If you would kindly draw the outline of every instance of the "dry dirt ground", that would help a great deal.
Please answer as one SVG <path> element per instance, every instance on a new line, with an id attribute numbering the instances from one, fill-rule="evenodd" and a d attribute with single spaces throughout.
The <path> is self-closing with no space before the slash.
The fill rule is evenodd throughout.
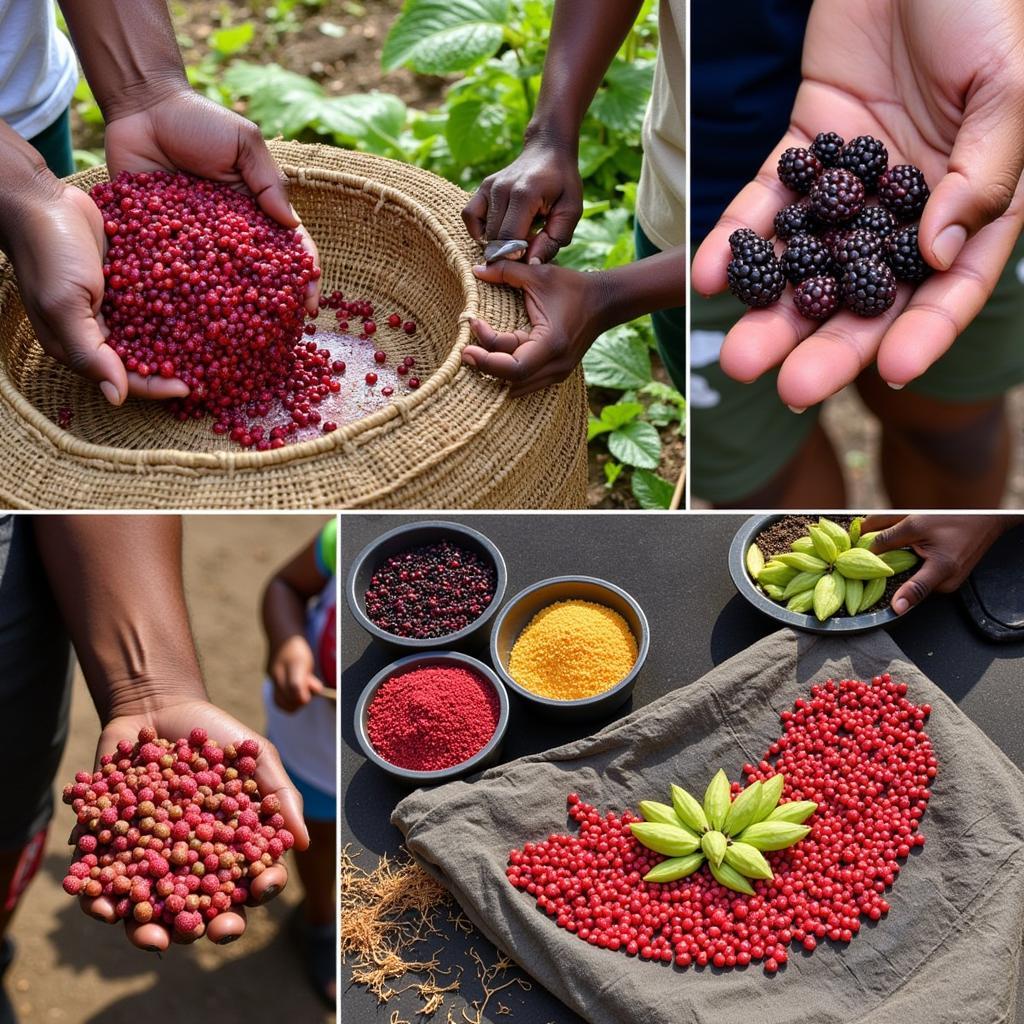
<path id="1" fill-rule="evenodd" d="M 312 1023 L 334 1021 L 307 987 L 302 965 L 289 939 L 288 920 L 302 897 L 294 874 L 283 894 L 265 907 L 250 912 L 247 933 L 240 942 L 221 948 L 203 940 L 190 947 L 174 947 L 160 959 L 129 946 L 120 927 L 107 927 L 85 916 L 60 887 L 68 860 L 69 811 L 59 803 L 48 841 L 43 868 L 23 900 L 11 930 L 20 952 L 8 976 L 8 990 L 23 1024 L 135 1024 L 138 1020 L 159 1019 L 175 1024 L 207 1020 L 224 1022 L 281 1020 Z M 318 516 L 208 516 L 187 517 L 185 528 L 185 580 L 194 633 L 212 700 L 258 730 L 263 728 L 261 689 L 264 644 L 258 620 L 258 603 L 262 587 L 272 572 L 315 534 L 323 520 Z M 92 760 L 98 731 L 96 716 L 80 676 L 75 682 L 69 743 L 58 777 L 57 789 Z"/>

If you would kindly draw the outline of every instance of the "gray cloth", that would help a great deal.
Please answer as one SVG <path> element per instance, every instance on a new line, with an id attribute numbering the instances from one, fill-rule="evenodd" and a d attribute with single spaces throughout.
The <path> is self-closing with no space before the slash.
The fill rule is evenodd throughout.
<path id="1" fill-rule="evenodd" d="M 409 850 L 446 886 L 485 935 L 553 993 L 593 1024 L 895 1024 L 991 1024 L 1013 1018 L 1024 917 L 1024 778 L 1015 766 L 881 631 L 845 640 L 784 632 L 770 636 L 692 683 L 608 726 L 593 737 L 490 770 L 478 780 L 414 792 L 398 805 L 391 820 L 404 832 Z M 641 798 L 663 799 L 671 781 L 706 777 L 721 766 L 735 779 L 743 762 L 758 760 L 781 731 L 779 715 L 816 682 L 832 677 L 868 679 L 886 671 L 909 685 L 911 699 L 934 706 L 928 728 L 941 766 L 922 826 L 927 845 L 907 863 L 888 899 L 893 909 L 878 925 L 867 924 L 847 947 L 824 942 L 811 956 L 793 949 L 786 969 L 770 979 L 755 964 L 743 971 L 680 970 L 592 947 L 557 926 L 504 877 L 509 850 L 576 826 L 566 818 L 565 796 L 572 790 L 601 810 L 635 808 Z"/>
<path id="2" fill-rule="evenodd" d="M 0 515 L 0 777 L 17 780 L 17 785 L 8 789 L 4 814 L 0 819 L 0 849 L 19 849 L 49 821 L 53 809 L 52 786 L 67 737 L 73 662 L 70 643 L 35 546 L 31 516 Z"/>

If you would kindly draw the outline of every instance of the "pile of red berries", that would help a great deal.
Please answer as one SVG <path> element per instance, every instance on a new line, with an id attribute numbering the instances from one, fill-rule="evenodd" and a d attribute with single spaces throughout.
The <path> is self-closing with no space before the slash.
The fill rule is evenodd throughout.
<path id="1" fill-rule="evenodd" d="M 794 847 L 767 855 L 775 878 L 754 882 L 755 896 L 738 895 L 718 884 L 705 869 L 680 881 L 663 884 L 642 882 L 643 875 L 664 858 L 641 845 L 631 834 L 629 824 L 643 819 L 631 812 L 603 815 L 570 793 L 569 816 L 580 825 L 578 835 L 554 835 L 510 853 L 507 876 L 511 884 L 535 897 L 538 906 L 560 926 L 592 945 L 683 967 L 693 964 L 730 968 L 760 961 L 769 975 L 786 962 L 792 942 L 811 952 L 824 939 L 848 944 L 865 918 L 875 922 L 890 910 L 884 895 L 900 873 L 900 861 L 926 842 L 919 829 L 938 764 L 924 726 L 931 707 L 907 700 L 907 688 L 886 674 L 867 682 L 848 680 L 820 684 L 781 716 L 784 733 L 758 765 L 744 765 L 747 785 L 783 772 L 786 781 L 783 800 L 814 800 L 819 809 L 807 822 L 812 832 Z"/>
<path id="2" fill-rule="evenodd" d="M 68 895 L 110 898 L 118 918 L 164 924 L 181 939 L 200 938 L 208 922 L 231 907 L 247 903 L 251 881 L 277 861 L 295 840 L 285 826 L 276 795 L 261 796 L 254 778 L 259 744 L 250 739 L 220 748 L 203 729 L 193 729 L 189 737 L 172 742 L 159 738 L 151 727 L 142 728 L 136 744 L 120 740 L 114 754 L 102 755 L 98 772 L 77 772 L 74 783 L 63 790 L 63 800 L 77 814 L 77 853 L 62 884 Z"/>
<path id="3" fill-rule="evenodd" d="M 911 164 L 888 166 L 888 152 L 883 142 L 868 135 L 846 142 L 834 132 L 822 132 L 807 148 L 793 147 L 783 153 L 778 164 L 778 177 L 788 189 L 805 197 L 779 210 L 774 222 L 776 240 L 787 244 L 783 254 L 777 255 L 772 241 L 742 227 L 728 239 L 733 257 L 727 270 L 730 289 L 750 307 L 768 307 L 779 300 L 788 282 L 794 286 L 794 305 L 803 316 L 822 322 L 843 306 L 864 317 L 880 316 L 895 302 L 898 280 L 920 283 L 931 271 L 919 250 L 917 221 L 930 194 L 922 172 Z M 877 205 L 867 202 L 870 194 L 877 194 Z"/>
<path id="4" fill-rule="evenodd" d="M 497 580 L 495 566 L 487 559 L 445 539 L 436 543 L 415 547 L 391 556 L 374 572 L 364 596 L 365 611 L 369 619 L 381 629 L 396 636 L 421 639 L 445 636 L 463 629 L 482 615 L 493 599 Z"/>

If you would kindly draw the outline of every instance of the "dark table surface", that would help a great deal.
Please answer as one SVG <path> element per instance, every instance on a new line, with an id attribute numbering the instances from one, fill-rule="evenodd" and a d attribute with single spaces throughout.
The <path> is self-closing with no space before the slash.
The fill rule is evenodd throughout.
<path id="1" fill-rule="evenodd" d="M 778 627 L 736 594 L 727 570 L 727 553 L 733 535 L 745 517 L 732 515 L 509 515 L 393 516 L 356 514 L 341 519 L 343 582 L 348 566 L 364 545 L 395 525 L 424 518 L 441 518 L 466 523 L 486 534 L 501 549 L 508 567 L 508 598 L 535 580 L 562 574 L 589 574 L 610 580 L 630 592 L 643 606 L 650 624 L 652 644 L 632 700 L 618 715 L 690 683 Z M 1019 767 L 1024 767 L 1024 730 L 1020 729 L 1024 659 L 1024 643 L 994 644 L 975 630 L 957 596 L 937 595 L 888 629 L 901 649 L 983 729 Z M 367 868 L 382 854 L 398 853 L 402 836 L 389 822 L 391 810 L 407 791 L 364 759 L 355 740 L 353 717 L 358 696 L 373 674 L 400 654 L 376 644 L 357 625 L 344 606 L 342 613 L 341 776 L 343 800 L 341 843 L 363 853 L 356 859 Z M 515 985 L 494 996 L 483 1019 L 494 1024 L 574 1024 L 582 1020 L 535 983 L 528 992 Z M 605 722 L 566 727 L 532 719 L 525 729 L 522 709 L 515 700 L 503 756 L 507 760 L 547 749 L 598 730 Z M 417 1020 L 418 999 L 410 991 L 380 1007 L 365 990 L 351 984 L 343 964 L 341 1010 L 345 1024 L 388 1022 L 397 1008 L 403 1017 Z M 475 974 L 468 947 L 493 956 L 493 949 L 478 933 L 468 938 L 455 932 L 442 962 L 463 965 L 469 980 Z M 461 1001 L 447 997 L 458 1020 Z M 1024 1024 L 1024 1003 L 1021 999 L 1016 1024 Z M 512 1015 L 497 1014 L 499 1002 L 511 1009 Z M 470 1000 L 480 994 L 468 984 Z"/>

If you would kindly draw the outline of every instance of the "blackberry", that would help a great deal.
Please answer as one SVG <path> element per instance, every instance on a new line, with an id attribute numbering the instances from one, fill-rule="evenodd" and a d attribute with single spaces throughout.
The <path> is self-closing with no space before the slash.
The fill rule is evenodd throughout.
<path id="1" fill-rule="evenodd" d="M 821 174 L 823 167 L 817 157 L 806 149 L 798 147 L 793 147 L 783 152 L 778 163 L 778 177 L 786 187 L 798 193 L 805 194 L 809 191 L 816 178 Z"/>
<path id="2" fill-rule="evenodd" d="M 797 235 L 812 232 L 815 227 L 815 221 L 809 203 L 805 200 L 800 201 L 783 207 L 776 215 L 774 219 L 774 225 L 776 236 L 781 240 L 786 241 Z"/>
<path id="3" fill-rule="evenodd" d="M 825 245 L 834 260 L 835 254 L 837 247 L 847 235 L 849 228 L 840 226 L 828 229 L 818 236 L 820 241 Z"/>
<path id="4" fill-rule="evenodd" d="M 817 135 L 808 149 L 815 155 L 824 167 L 833 167 L 837 165 L 840 153 L 844 145 L 843 137 L 834 132 L 822 132 Z"/>
<path id="5" fill-rule="evenodd" d="M 844 271 L 841 283 L 843 300 L 846 306 L 857 315 L 864 317 L 875 317 L 881 315 L 893 305 L 897 291 L 897 284 L 895 276 L 891 268 L 881 260 L 861 260 L 849 264 Z"/>
<path id="6" fill-rule="evenodd" d="M 878 193 L 880 202 L 899 220 L 905 222 L 915 220 L 920 216 L 929 197 L 930 193 L 922 171 L 914 165 L 902 164 L 888 169 L 878 180 Z"/>
<path id="7" fill-rule="evenodd" d="M 811 207 L 815 216 L 821 221 L 830 225 L 846 223 L 858 214 L 864 206 L 865 189 L 861 180 L 849 170 L 837 168 L 825 170 L 816 180 L 810 194 Z"/>
<path id="8" fill-rule="evenodd" d="M 902 281 L 918 282 L 930 275 L 932 269 L 925 261 L 920 251 L 917 225 L 901 228 L 888 241 L 887 257 L 896 277 Z"/>
<path id="9" fill-rule="evenodd" d="M 886 169 L 888 162 L 888 151 L 880 140 L 868 135 L 855 138 L 845 145 L 839 156 L 838 166 L 855 174 L 863 183 L 867 191 L 873 191 L 880 177 Z"/>
<path id="10" fill-rule="evenodd" d="M 752 249 L 774 252 L 771 241 L 760 236 L 751 229 L 743 227 L 736 230 L 730 235 L 728 241 L 731 251 L 734 256 L 745 254 Z"/>
<path id="11" fill-rule="evenodd" d="M 833 257 L 838 267 L 845 267 L 852 263 L 864 260 L 879 260 L 884 258 L 886 254 L 886 242 L 879 235 L 865 229 L 856 229 L 846 232 L 842 238 L 838 240 L 833 251 Z"/>
<path id="12" fill-rule="evenodd" d="M 782 271 L 789 282 L 795 285 L 809 278 L 829 273 L 832 261 L 831 255 L 823 242 L 810 234 L 801 234 L 794 237 L 789 243 L 781 259 Z"/>
<path id="13" fill-rule="evenodd" d="M 839 307 L 840 303 L 838 282 L 832 276 L 819 276 L 809 278 L 798 285 L 794 293 L 794 304 L 801 315 L 812 320 L 823 321 L 829 318 Z"/>
<path id="14" fill-rule="evenodd" d="M 884 206 L 876 205 L 866 206 L 852 221 L 850 227 L 854 229 L 862 228 L 873 232 L 885 240 L 896 230 L 896 221 L 892 214 Z"/>
<path id="15" fill-rule="evenodd" d="M 763 307 L 776 303 L 787 284 L 780 263 L 771 250 L 766 250 L 750 244 L 746 250 L 736 254 L 735 258 L 728 264 L 727 272 L 729 287 L 733 294 L 749 307 Z"/>

